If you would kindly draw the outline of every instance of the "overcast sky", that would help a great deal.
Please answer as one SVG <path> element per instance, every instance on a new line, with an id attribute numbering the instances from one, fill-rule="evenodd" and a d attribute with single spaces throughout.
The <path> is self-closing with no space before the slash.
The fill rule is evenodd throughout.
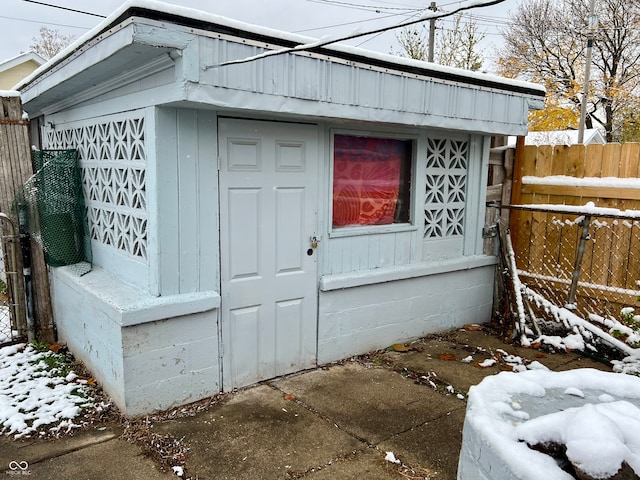
<path id="1" fill-rule="evenodd" d="M 168 3 L 194 8 L 246 22 L 317 38 L 346 34 L 357 28 L 363 31 L 376 28 L 395 25 L 412 17 L 430 4 L 432 0 L 169 0 Z M 104 20 L 98 17 L 32 3 L 25 0 L 1 0 L 3 7 L 0 11 L 0 30 L 2 34 L 0 45 L 0 61 L 8 59 L 28 50 L 33 38 L 38 37 L 40 26 L 56 29 L 62 34 L 80 36 Z M 485 40 L 481 43 L 486 66 L 494 51 L 501 43 L 501 32 L 505 27 L 509 14 L 522 0 L 504 0 L 504 2 L 490 7 L 477 8 L 467 11 L 473 15 L 481 33 L 485 33 Z M 37 0 L 38 2 L 108 16 L 125 0 Z M 348 43 L 388 54 L 391 48 L 398 51 L 395 35 L 393 31 L 373 37 L 364 37 Z M 440 12 L 452 11 L 463 2 L 442 0 L 436 3 Z M 451 29 L 451 21 L 438 22 L 438 26 Z"/>

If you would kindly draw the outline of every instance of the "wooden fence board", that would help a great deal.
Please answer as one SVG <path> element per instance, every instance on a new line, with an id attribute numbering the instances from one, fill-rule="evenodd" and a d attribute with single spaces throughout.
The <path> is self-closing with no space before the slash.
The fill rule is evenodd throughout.
<path id="1" fill-rule="evenodd" d="M 32 173 L 30 140 L 29 142 L 28 122 L 22 119 L 22 106 L 20 97 L 0 97 L 0 209 L 17 222 L 17 218 L 11 207 L 15 196 L 19 189 L 28 179 Z M 53 327 L 53 314 L 50 299 L 48 273 L 41 247 L 32 239 L 32 252 L 33 312 L 40 340 L 51 343 L 55 341 L 55 333 Z"/>
<path id="2" fill-rule="evenodd" d="M 601 177 L 602 165 L 603 150 L 602 145 L 596 144 L 591 144 L 586 146 L 585 159 L 585 177 Z"/>
<path id="3" fill-rule="evenodd" d="M 627 143 L 622 145 L 619 175 L 620 178 L 629 178 L 638 177 L 640 157 L 640 143 Z"/>
<path id="4" fill-rule="evenodd" d="M 601 178 L 610 177 L 618 177 L 620 168 L 619 167 L 621 156 L 621 144 L 608 144 L 603 147 L 603 152 L 601 172 Z"/>

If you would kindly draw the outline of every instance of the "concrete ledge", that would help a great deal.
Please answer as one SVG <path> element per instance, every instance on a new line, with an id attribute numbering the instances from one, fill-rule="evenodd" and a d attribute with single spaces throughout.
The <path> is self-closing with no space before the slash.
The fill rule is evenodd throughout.
<path id="1" fill-rule="evenodd" d="M 68 267 L 60 267 L 53 270 L 54 274 L 59 277 L 74 289 L 88 293 L 101 303 L 101 309 L 105 310 L 108 315 L 123 327 L 136 325 L 154 321 L 209 311 L 220 307 L 220 295 L 214 291 L 198 292 L 175 295 L 156 297 L 122 281 L 105 270 L 95 267 L 88 273 L 80 277 L 73 273 L 72 269 Z"/>
<path id="2" fill-rule="evenodd" d="M 460 257 L 434 262 L 416 264 L 405 266 L 393 267 L 342 274 L 322 276 L 320 280 L 320 291 L 328 291 L 407 279 L 463 270 L 468 270 L 498 264 L 497 257 L 481 255 Z"/>

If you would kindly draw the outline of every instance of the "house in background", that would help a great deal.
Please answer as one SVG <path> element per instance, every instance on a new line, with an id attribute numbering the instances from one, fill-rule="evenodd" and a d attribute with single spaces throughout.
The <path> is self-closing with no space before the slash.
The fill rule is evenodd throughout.
<path id="1" fill-rule="evenodd" d="M 79 277 L 68 267 L 51 268 L 52 297 L 59 338 L 87 365 L 121 409 L 129 415 L 142 414 L 341 359 L 405 340 L 490 318 L 496 258 L 484 255 L 482 236 L 491 135 L 526 135 L 528 110 L 542 108 L 545 91 L 540 86 L 337 45 L 294 50 L 310 39 L 158 2 L 128 2 L 97 27 L 18 86 L 35 135 L 46 149 L 78 149 L 95 267 Z M 283 49 L 279 54 L 234 64 L 227 63 Z"/>
<path id="2" fill-rule="evenodd" d="M 563 130 L 561 131 L 543 131 L 529 132 L 525 137 L 525 145 L 533 145 L 537 146 L 544 145 L 574 145 L 578 143 L 578 130 Z M 606 144 L 606 138 L 599 129 L 593 128 L 591 129 L 585 129 L 583 133 L 583 145 L 596 144 Z M 516 146 L 516 137 L 509 137 L 509 145 Z"/>
<path id="3" fill-rule="evenodd" d="M 34 52 L 26 52 L 6 60 L 0 62 L 0 90 L 11 90 L 17 84 L 46 62 L 46 60 Z"/>

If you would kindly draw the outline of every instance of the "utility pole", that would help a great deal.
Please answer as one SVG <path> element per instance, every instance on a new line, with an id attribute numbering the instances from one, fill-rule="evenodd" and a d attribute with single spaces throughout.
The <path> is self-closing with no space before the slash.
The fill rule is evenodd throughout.
<path id="1" fill-rule="evenodd" d="M 598 22 L 598 18 L 595 14 L 595 0 L 590 0 L 590 5 L 589 22 L 586 53 L 585 66 L 585 74 L 580 114 L 578 134 L 578 144 L 582 144 L 584 139 L 584 133 L 586 117 L 587 100 L 590 82 L 590 75 L 593 41 Z"/>
<path id="2" fill-rule="evenodd" d="M 430 19 L 429 38 L 428 62 L 434 62 L 434 54 L 435 32 L 435 19 Z M 428 9 L 437 12 L 436 2 L 432 2 L 428 8 Z"/>

